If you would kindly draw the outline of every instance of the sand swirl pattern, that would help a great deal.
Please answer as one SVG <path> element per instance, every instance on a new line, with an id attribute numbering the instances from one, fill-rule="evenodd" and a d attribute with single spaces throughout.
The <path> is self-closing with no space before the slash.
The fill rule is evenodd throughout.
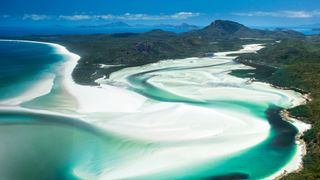
<path id="1" fill-rule="evenodd" d="M 285 169 L 290 172 L 299 166 L 301 149 L 295 142 L 296 133 L 309 127 L 304 124 L 291 124 L 282 120 L 278 112 L 283 108 L 288 108 L 304 103 L 303 97 L 297 92 L 274 88 L 268 84 L 235 77 L 230 75 L 231 70 L 252 68 L 233 61 L 235 57 L 230 55 L 241 53 L 255 53 L 264 46 L 257 44 L 247 45 L 238 51 L 217 53 L 212 57 L 177 59 L 179 60 L 166 60 L 138 67 L 125 68 L 112 74 L 109 78 L 101 78 L 96 80 L 99 86 L 82 86 L 74 82 L 71 75 L 80 57 L 68 51 L 65 47 L 56 44 L 22 41 L 18 42 L 24 44 L 33 44 L 51 47 L 49 55 L 45 59 L 64 57 L 47 66 L 43 73 L 35 72 L 38 76 L 35 81 L 30 81 L 25 90 L 1 99 L 0 127 L 4 130 L 10 127 L 10 131 L 4 131 L 0 136 L 4 141 L 9 136 L 16 136 L 17 130 L 29 134 L 27 139 L 17 140 L 24 145 L 31 141 L 41 148 L 45 152 L 49 152 L 51 158 L 43 158 L 40 163 L 53 166 L 42 173 L 33 176 L 39 178 L 55 176 L 64 179 L 78 178 L 83 179 L 179 179 L 224 177 L 258 179 L 275 177 Z M 5 160 L 14 164 L 20 161 L 18 168 L 23 169 L 25 164 L 39 158 L 41 154 L 34 154 L 28 158 L 15 161 Z M 56 146 L 67 145 L 65 149 L 60 148 L 52 149 L 47 142 L 56 140 Z M 1 155 L 6 156 L 11 149 L 20 147 L 13 146 L 4 149 Z M 0 41 L 4 44 L 17 43 L 17 41 Z M 25 145 L 22 150 L 29 152 L 31 147 Z M 21 171 L 21 176 L 28 176 L 28 172 Z M 8 173 L 3 177 L 11 177 L 13 174 Z M 56 167 L 64 167 L 61 172 Z M 14 155 L 20 151 L 9 152 Z M 31 136 L 39 141 L 32 141 Z M 6 166 L 0 163 L 1 168 Z M 6 171 L 0 171 L 0 175 Z"/>

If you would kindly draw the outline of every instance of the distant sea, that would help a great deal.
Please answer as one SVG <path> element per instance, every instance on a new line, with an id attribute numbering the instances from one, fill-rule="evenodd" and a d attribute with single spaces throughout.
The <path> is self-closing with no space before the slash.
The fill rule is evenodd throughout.
<path id="1" fill-rule="evenodd" d="M 153 29 L 160 29 L 156 27 L 126 27 L 120 28 L 96 27 L 90 28 L 72 27 L 56 26 L 54 27 L 0 27 L 0 36 L 10 37 L 10 36 L 43 35 L 54 35 L 75 34 L 101 34 L 122 33 L 130 32 L 135 33 L 141 33 L 149 31 Z M 189 31 L 189 29 L 178 28 L 170 27 L 162 27 L 164 28 L 159 28 L 161 29 L 178 33 Z"/>
<path id="2" fill-rule="evenodd" d="M 100 34 L 123 33 L 130 32 L 137 33 L 141 33 L 149 31 L 153 29 L 160 29 L 173 32 L 180 33 L 190 31 L 190 29 L 186 28 L 163 27 L 151 27 L 153 26 L 147 27 L 119 27 L 115 28 L 107 27 L 69 27 L 65 26 L 41 27 L 10 27 L 0 26 L 0 36 L 6 37 L 15 36 L 38 35 L 53 35 L 76 34 Z M 279 29 L 291 29 L 303 33 L 307 35 L 318 34 L 320 33 L 319 31 L 313 31 L 312 28 L 296 27 L 282 27 Z M 273 30 L 279 27 L 252 27 L 258 29 L 266 29 Z"/>
<path id="3" fill-rule="evenodd" d="M 273 30 L 277 29 L 292 30 L 297 31 L 306 35 L 311 35 L 320 34 L 320 31 L 316 31 L 312 30 L 314 28 L 310 27 L 279 27 L 269 26 L 267 27 L 251 27 L 253 28 L 265 30 Z"/>

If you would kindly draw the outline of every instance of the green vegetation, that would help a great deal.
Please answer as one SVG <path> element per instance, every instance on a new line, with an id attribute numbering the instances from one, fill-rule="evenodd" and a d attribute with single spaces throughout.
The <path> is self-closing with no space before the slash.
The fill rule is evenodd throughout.
<path id="1" fill-rule="evenodd" d="M 300 118 L 304 118 L 306 120 L 311 117 L 311 112 L 310 107 L 309 107 L 305 105 L 302 105 L 295 107 L 289 110 L 291 116 Z"/>
<path id="2" fill-rule="evenodd" d="M 264 81 L 265 80 L 273 75 L 273 73 L 277 71 L 277 68 L 268 66 L 262 65 L 255 63 L 243 61 L 243 64 L 250 66 L 256 67 L 254 68 L 256 69 L 248 70 L 233 70 L 230 74 L 238 77 L 245 78 L 252 78 L 256 79 L 260 81 Z"/>
<path id="3" fill-rule="evenodd" d="M 298 179 L 296 180 L 305 179 L 320 179 L 320 36 L 310 36 L 302 39 L 290 39 L 284 40 L 280 43 L 270 44 L 264 49 L 260 50 L 257 54 L 249 54 L 241 55 L 238 59 L 239 62 L 250 63 L 254 66 L 268 65 L 265 67 L 280 67 L 269 76 L 265 76 L 262 80 L 266 81 L 278 86 L 297 89 L 303 92 L 310 92 L 312 100 L 305 105 L 299 106 L 289 110 L 292 115 L 308 123 L 312 123 L 313 127 L 305 133 L 303 138 L 307 144 L 307 154 L 304 159 L 304 169 L 298 173 L 293 173 L 283 178 L 284 179 Z"/>

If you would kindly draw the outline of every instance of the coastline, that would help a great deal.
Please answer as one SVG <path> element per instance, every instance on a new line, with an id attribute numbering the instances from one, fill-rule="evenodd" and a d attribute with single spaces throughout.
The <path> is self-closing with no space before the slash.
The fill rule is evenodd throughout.
<path id="1" fill-rule="evenodd" d="M 276 177 L 274 178 L 276 179 L 280 179 L 283 177 L 284 177 L 290 173 L 296 173 L 301 171 L 304 167 L 303 160 L 303 158 L 307 153 L 306 147 L 307 148 L 305 141 L 302 138 L 305 131 L 309 130 L 311 128 L 311 124 L 308 124 L 299 120 L 296 118 L 291 117 L 289 111 L 286 109 L 285 109 L 281 111 L 281 114 L 280 114 L 283 119 L 284 120 L 289 122 L 295 126 L 298 130 L 298 133 L 295 138 L 296 140 L 297 147 L 297 151 L 300 152 L 300 159 L 296 160 L 298 161 L 298 165 L 290 171 L 286 171 L 282 172 L 283 173 Z"/>
<path id="2" fill-rule="evenodd" d="M 138 96 L 130 91 L 120 88 L 108 85 L 89 86 L 79 85 L 73 80 L 72 73 L 78 62 L 81 57 L 80 56 L 69 51 L 63 46 L 61 46 L 63 50 L 62 54 L 68 57 L 64 65 L 64 76 L 62 84 L 65 89 L 75 98 L 78 103 L 78 112 L 81 113 L 107 112 L 136 112 L 139 107 L 143 104 L 145 100 L 142 96 Z M 134 108 L 129 106 L 124 102 L 128 101 L 126 98 L 130 98 L 131 103 L 135 104 Z M 117 96 L 111 96 L 113 92 L 117 94 Z M 106 93 L 106 90 L 110 92 L 111 91 L 111 93 Z M 108 103 L 102 103 L 104 102 L 110 102 Z M 90 94 L 90 96 L 87 95 Z"/>
<path id="3" fill-rule="evenodd" d="M 136 112 L 139 107 L 145 102 L 145 98 L 122 88 L 117 87 L 108 85 L 90 86 L 86 86 L 78 84 L 74 81 L 72 75 L 73 71 L 81 57 L 78 55 L 69 51 L 66 47 L 58 44 L 46 42 L 23 40 L 2 40 L 4 41 L 17 42 L 36 43 L 48 45 L 52 47 L 59 54 L 63 55 L 64 59 L 61 64 L 61 68 L 62 72 L 60 75 L 62 76 L 61 88 L 67 91 L 77 102 L 77 109 L 78 113 L 108 112 Z M 13 102 L 13 105 L 19 105 L 25 101 L 29 101 L 41 96 L 45 95 L 50 93 L 52 86 L 53 78 L 51 82 L 41 86 L 36 84 L 37 92 L 29 91 L 21 98 L 16 97 L 4 101 L 6 102 Z M 104 92 L 107 90 L 117 94 L 117 97 L 111 96 Z M 126 106 L 128 100 L 125 98 L 127 98 L 136 106 L 132 107 Z M 105 102 L 110 102 L 111 99 L 112 103 L 102 103 Z M 29 88 L 33 90 L 36 88 Z M 50 84 L 50 87 L 47 85 Z"/>
<path id="4" fill-rule="evenodd" d="M 297 146 L 296 155 L 294 155 L 292 159 L 285 166 L 275 173 L 265 178 L 268 179 L 273 179 L 277 180 L 281 179 L 291 173 L 296 173 L 301 171 L 304 167 L 303 162 L 303 158 L 307 153 L 307 149 L 305 141 L 302 139 L 304 132 L 311 128 L 311 125 L 301 121 L 295 118 L 291 117 L 287 109 L 284 109 L 280 111 L 280 115 L 283 120 L 288 122 L 297 128 L 298 132 L 296 136 L 295 137 L 295 142 Z"/>
<path id="5" fill-rule="evenodd" d="M 136 101 L 134 108 L 127 107 L 123 107 L 123 103 L 119 102 L 117 107 L 113 107 L 107 106 L 102 103 L 93 103 L 96 102 L 102 102 L 106 100 L 110 101 L 110 97 L 114 101 L 115 101 L 114 97 L 106 96 L 105 91 L 106 89 L 114 92 L 124 90 L 120 88 L 107 85 L 99 85 L 98 87 L 90 86 L 83 86 L 75 83 L 72 77 L 72 73 L 77 64 L 78 61 L 81 57 L 67 50 L 67 48 L 58 44 L 42 42 L 34 41 L 26 41 L 22 40 L 21 42 L 27 42 L 40 43 L 50 45 L 55 48 L 62 54 L 67 57 L 64 64 L 64 75 L 63 81 L 64 86 L 77 100 L 79 104 L 79 112 L 82 113 L 102 112 L 108 109 L 113 108 L 114 112 L 136 112 L 141 106 L 145 100 L 143 97 L 139 96 L 131 100 Z M 285 109 L 282 115 L 284 120 L 288 120 L 292 124 L 297 127 L 299 132 L 296 138 L 300 137 L 303 133 L 303 129 L 293 122 L 299 122 L 299 120 L 292 120 L 286 113 L 285 115 Z M 297 151 L 297 155 L 300 159 L 299 167 L 296 170 L 292 169 L 288 170 L 288 173 L 293 172 L 302 168 L 303 168 L 302 162 L 303 152 L 304 154 L 303 148 L 305 146 L 303 141 L 302 144 L 297 147 L 302 149 L 301 151 Z M 271 177 L 276 179 L 281 176 L 281 172 L 287 169 L 285 167 L 275 174 Z M 95 92 L 95 94 L 88 98 L 85 97 L 86 92 Z M 126 89 L 124 93 L 120 92 L 119 97 L 129 92 Z M 126 98 L 129 96 L 125 96 L 123 102 L 127 102 Z M 16 41 L 15 39 L 11 41 Z M 110 110 L 107 111 L 110 112 Z"/>

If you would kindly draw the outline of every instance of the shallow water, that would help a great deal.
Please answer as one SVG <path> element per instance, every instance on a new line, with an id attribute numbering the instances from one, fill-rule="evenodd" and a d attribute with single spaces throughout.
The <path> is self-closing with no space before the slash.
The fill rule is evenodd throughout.
<path id="1" fill-rule="evenodd" d="M 295 142 L 296 128 L 288 122 L 282 120 L 279 114 L 280 109 L 292 106 L 299 94 L 278 90 L 264 84 L 248 83 L 246 79 L 235 78 L 229 75 L 232 69 L 245 69 L 250 68 L 233 62 L 231 57 L 203 58 L 196 58 L 166 61 L 144 66 L 124 69 L 112 74 L 110 79 L 103 79 L 100 83 L 109 86 L 113 84 L 126 91 L 141 94 L 146 100 L 133 112 L 112 112 L 107 109 L 102 112 L 79 112 L 77 98 L 63 86 L 63 74 L 61 69 L 69 58 L 50 45 L 26 42 L 0 41 L 0 105 L 0 142 L 2 146 L 0 153 L 0 176 L 6 179 L 19 179 L 27 177 L 33 179 L 181 179 L 207 178 L 212 179 L 260 179 L 272 175 L 290 162 L 297 150 Z M 19 96 L 44 79 L 49 74 L 53 75 L 53 85 L 47 94 L 14 105 L 6 103 L 8 99 Z M 112 100 L 101 103 L 114 103 Z M 133 102 L 125 101 L 127 105 Z"/>

